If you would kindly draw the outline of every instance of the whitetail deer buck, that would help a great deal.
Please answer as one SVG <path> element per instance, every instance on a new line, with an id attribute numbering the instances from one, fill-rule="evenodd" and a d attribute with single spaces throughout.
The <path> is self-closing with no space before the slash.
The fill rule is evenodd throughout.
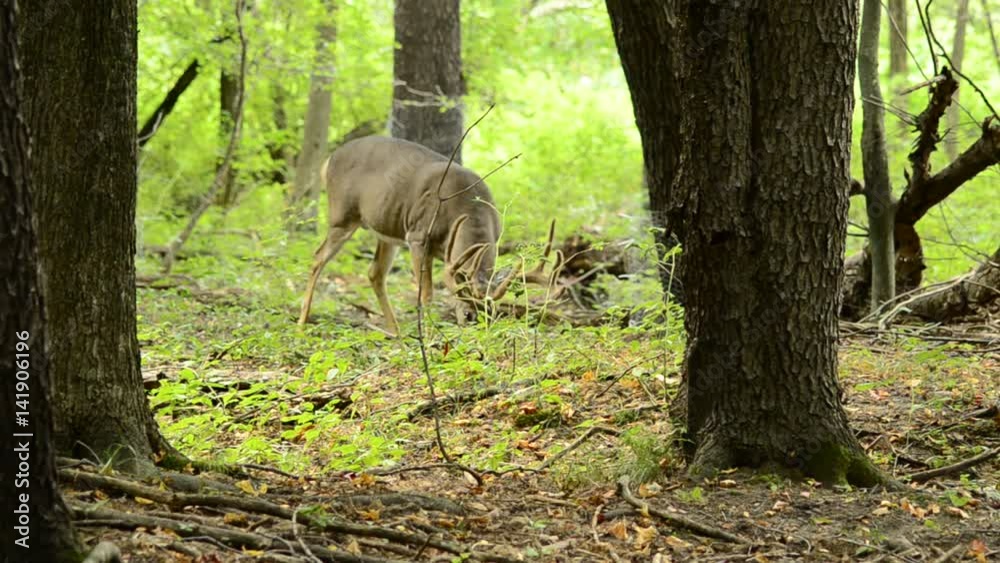
<path id="1" fill-rule="evenodd" d="M 542 259 L 536 268 L 523 273 L 523 266 L 495 280 L 496 243 L 500 235 L 500 219 L 489 189 L 478 175 L 421 145 L 394 138 L 370 136 L 348 142 L 340 147 L 324 162 L 320 172 L 321 182 L 328 194 L 328 230 L 325 240 L 316 252 L 298 323 L 307 322 L 316 285 L 323 269 L 359 227 L 374 231 L 379 241 L 368 275 L 390 332 L 398 336 L 398 323 L 386 293 L 386 277 L 399 246 L 405 243 L 410 247 L 413 272 L 417 281 L 422 304 L 428 304 L 432 295 L 431 265 L 435 257 L 445 261 L 444 281 L 449 290 L 465 303 L 474 303 L 501 299 L 514 279 L 520 277 L 528 281 L 554 283 L 563 257 L 558 251 L 551 276 L 544 276 L 543 267 L 553 244 L 554 220 Z"/>

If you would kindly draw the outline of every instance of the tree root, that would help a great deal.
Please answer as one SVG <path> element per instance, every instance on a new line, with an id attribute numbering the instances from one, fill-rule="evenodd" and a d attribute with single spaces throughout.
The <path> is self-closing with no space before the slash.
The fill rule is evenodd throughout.
<path id="1" fill-rule="evenodd" d="M 235 509 L 250 513 L 266 515 L 290 521 L 295 520 L 305 526 L 323 532 L 382 539 L 397 543 L 424 548 L 430 548 L 465 557 L 474 561 L 490 561 L 505 562 L 510 560 L 497 555 L 474 553 L 459 545 L 433 539 L 425 534 L 417 534 L 386 528 L 351 523 L 322 514 L 307 514 L 261 499 L 219 494 L 192 494 L 167 491 L 125 479 L 70 469 L 64 469 L 59 472 L 60 479 L 86 483 L 91 486 L 119 491 L 131 496 L 144 498 L 170 507 L 176 510 L 191 506 Z M 247 536 L 240 539 L 241 545 L 259 548 L 258 537 Z M 82 517 L 94 518 L 93 512 Z M 217 537 L 212 534 L 199 534 Z"/>
<path id="2" fill-rule="evenodd" d="M 142 527 L 150 529 L 158 528 L 172 531 L 182 537 L 207 537 L 229 547 L 268 550 L 281 548 L 290 549 L 295 552 L 293 545 L 289 542 L 227 527 L 211 526 L 193 522 L 134 514 L 83 504 L 69 502 L 75 518 L 84 520 L 77 525 L 109 527 L 132 529 Z M 351 554 L 346 551 L 333 551 L 319 545 L 309 545 L 309 549 L 322 560 L 345 563 L 394 563 L 399 560 L 392 560 Z"/>
<path id="3" fill-rule="evenodd" d="M 748 539 L 731 533 L 716 527 L 681 516 L 656 509 L 635 497 L 628 488 L 628 478 L 623 478 L 618 481 L 618 494 L 627 502 L 644 514 L 650 514 L 663 520 L 673 526 L 685 529 L 701 536 L 724 540 L 733 543 L 744 545 L 752 545 L 752 541 Z"/>

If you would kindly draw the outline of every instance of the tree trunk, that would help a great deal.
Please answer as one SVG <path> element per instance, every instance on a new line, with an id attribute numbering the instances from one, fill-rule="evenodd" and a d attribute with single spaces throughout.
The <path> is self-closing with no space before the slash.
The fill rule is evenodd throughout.
<path id="1" fill-rule="evenodd" d="M 733 466 L 773 464 L 795 467 L 824 481 L 870 485 L 883 480 L 850 431 L 841 403 L 837 372 L 837 316 L 848 200 L 857 10 L 856 2 L 795 0 L 766 3 L 759 7 L 681 0 L 675 13 L 658 4 L 634 0 L 625 4 L 645 21 L 665 30 L 680 28 L 686 62 L 682 74 L 680 166 L 669 195 L 668 218 L 684 245 L 681 261 L 688 339 L 684 392 L 692 474 Z M 653 107 L 635 108 L 641 130 L 671 127 Z M 627 74 L 662 73 L 661 64 L 635 65 L 635 56 L 622 55 Z M 624 35 L 634 32 L 612 3 L 611 16 Z M 663 167 L 671 155 L 645 146 L 643 152 Z M 635 48 L 657 53 L 659 44 L 638 42 Z M 633 99 L 661 101 L 648 94 Z"/>
<path id="2" fill-rule="evenodd" d="M 136 131 L 136 2 L 128 0 L 68 0 L 36 0 L 23 5 L 22 21 L 38 24 L 21 32 L 27 121 L 35 140 L 29 161 L 37 223 L 43 294 L 46 306 L 54 397 L 54 443 L 58 451 L 81 457 L 113 458 L 131 469 L 148 469 L 152 454 L 164 446 L 147 403 L 140 374 L 139 348 L 136 335 L 135 279 Z"/>
<path id="3" fill-rule="evenodd" d="M 908 54 L 906 48 L 908 30 L 907 25 L 907 0 L 889 0 L 890 60 L 890 77 L 895 77 L 906 74 L 908 65 Z"/>
<path id="4" fill-rule="evenodd" d="M 310 231 L 314 231 L 321 190 L 319 178 L 319 168 L 326 157 L 330 124 L 332 85 L 335 71 L 334 48 L 336 37 L 336 4 L 331 0 L 322 1 L 327 14 L 317 27 L 318 37 L 316 56 L 312 75 L 301 150 L 296 161 L 294 187 L 289 203 L 291 214 L 289 226 L 304 227 Z"/>
<path id="5" fill-rule="evenodd" d="M 858 72 L 863 108 L 862 154 L 869 235 L 868 242 L 871 255 L 871 285 L 870 304 L 872 312 L 895 297 L 895 253 L 894 240 L 895 208 L 889 176 L 884 123 L 884 113 L 879 77 L 878 58 L 881 14 L 881 0 L 863 0 L 863 8 L 858 57 Z"/>
<path id="6" fill-rule="evenodd" d="M 662 260 L 663 256 L 680 243 L 667 219 L 671 208 L 670 189 L 677 171 L 678 159 L 681 150 L 680 123 L 680 105 L 682 94 L 678 71 L 683 55 L 678 48 L 679 23 L 677 19 L 657 20 L 648 18 L 644 11 L 634 9 L 632 0 L 608 0 L 606 4 L 611 17 L 613 32 L 631 94 L 638 128 L 642 139 L 645 167 L 645 182 L 647 186 L 655 241 L 658 247 L 660 281 L 665 293 L 681 299 L 683 293 L 673 268 Z M 655 67 L 658 72 L 648 72 Z"/>
<path id="7" fill-rule="evenodd" d="M 965 48 L 965 41 L 969 12 L 969 0 L 958 0 L 957 10 L 955 22 L 955 33 L 953 41 L 953 46 L 950 59 L 955 70 L 962 71 Z M 952 98 L 952 104 L 948 109 L 948 131 L 945 137 L 945 144 L 946 152 L 950 160 L 957 158 L 960 144 L 959 132 L 960 128 L 961 110 L 959 106 L 959 99 L 960 91 L 956 91 Z"/>
<path id="8" fill-rule="evenodd" d="M 272 96 L 273 109 L 272 114 L 275 134 L 280 137 L 269 142 L 267 147 L 271 160 L 279 166 L 273 170 L 270 178 L 273 183 L 283 187 L 287 182 L 287 175 L 294 167 L 294 156 L 290 144 L 285 136 L 289 128 L 287 113 L 285 109 L 286 92 L 282 84 L 273 84 L 274 92 Z"/>
<path id="9" fill-rule="evenodd" d="M 0 279 L 4 280 L 0 294 L 0 403 L 4 407 L 0 425 L 5 451 L 0 472 L 0 507 L 3 512 L 0 536 L 6 561 L 77 561 L 81 559 L 69 513 L 56 487 L 56 469 L 51 437 L 52 414 L 44 313 L 39 293 L 38 264 L 29 190 L 28 149 L 28 131 L 19 111 L 22 101 L 17 39 L 15 32 L 15 3 L 10 0 L 0 0 L 0 148 L 0 249 Z"/>
<path id="10" fill-rule="evenodd" d="M 1000 68 L 1000 42 L 997 37 L 997 33 L 994 26 L 988 0 L 982 0 L 984 17 L 990 36 L 995 62 Z"/>
<path id="11" fill-rule="evenodd" d="M 460 0 L 396 0 L 394 20 L 396 49 L 394 59 L 394 76 L 393 107 L 390 128 L 392 136 L 419 143 L 443 155 L 450 155 L 457 145 L 464 131 L 464 111 L 461 97 L 465 92 L 461 55 Z M 455 154 L 455 162 L 461 163 L 461 150 Z"/>
<path id="12" fill-rule="evenodd" d="M 226 146 L 233 130 L 237 108 L 238 83 L 238 77 L 227 68 L 223 68 L 220 72 L 219 92 L 220 96 L 220 113 L 219 132 L 220 146 Z M 225 171 L 222 187 L 219 193 L 218 203 L 226 208 L 235 200 L 233 181 L 234 176 L 232 166 Z M 223 158 L 221 157 L 216 161 L 217 173 L 223 166 Z"/>

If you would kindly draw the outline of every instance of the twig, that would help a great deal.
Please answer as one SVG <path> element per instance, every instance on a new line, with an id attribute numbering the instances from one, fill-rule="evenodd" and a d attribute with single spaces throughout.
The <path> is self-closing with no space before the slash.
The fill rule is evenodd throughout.
<path id="1" fill-rule="evenodd" d="M 539 466 L 534 469 L 536 471 L 541 471 L 547 468 L 576 449 L 592 436 L 598 433 L 609 434 L 615 436 L 620 435 L 620 432 L 612 428 L 600 426 L 592 426 L 583 434 L 565 448 L 542 462 Z"/>
<path id="2" fill-rule="evenodd" d="M 928 40 L 933 42 L 940 50 L 940 54 L 947 61 L 951 71 L 966 81 L 979 95 L 994 117 L 1000 121 L 1000 116 L 990 103 L 986 95 L 973 80 L 964 74 L 953 64 L 948 52 L 939 41 L 935 35 L 928 14 L 925 29 L 928 35 Z M 925 8 L 928 9 L 933 0 L 929 0 Z M 931 52 L 933 59 L 933 48 Z"/>
<path id="3" fill-rule="evenodd" d="M 273 538 L 228 527 L 213 526 L 159 517 L 153 517 L 137 514 L 132 514 L 85 504 L 69 502 L 74 518 L 98 520 L 103 527 L 113 526 L 118 528 L 133 529 L 141 527 L 152 529 L 158 528 L 172 531 L 182 538 L 206 537 L 230 547 L 247 548 L 262 550 L 269 550 L 275 548 L 277 542 L 285 543 L 279 538 Z M 399 561 L 380 557 L 376 558 L 360 555 L 353 555 L 343 551 L 333 551 L 314 544 L 311 549 L 325 560 L 344 563 L 383 563 Z"/>
<path id="4" fill-rule="evenodd" d="M 632 495 L 628 487 L 628 479 L 624 477 L 618 480 L 618 493 L 624 500 L 639 510 L 642 514 L 655 516 L 674 526 L 686 529 L 699 535 L 718 539 L 743 545 L 752 545 L 753 541 L 728 532 L 719 528 L 678 515 L 672 514 L 652 507 Z"/>
<path id="5" fill-rule="evenodd" d="M 600 398 L 605 394 L 620 380 L 636 368 L 648 362 L 651 362 L 657 360 L 666 355 L 666 352 L 662 352 L 643 359 L 630 365 L 622 372 L 617 376 L 603 389 L 592 398 L 591 401 L 595 401 Z"/>
<path id="6" fill-rule="evenodd" d="M 86 482 L 93 486 L 112 489 L 134 496 L 145 498 L 178 509 L 189 506 L 196 506 L 220 508 L 233 508 L 248 512 L 268 515 L 290 521 L 296 513 L 290 509 L 262 499 L 241 497 L 218 494 L 199 494 L 177 493 L 160 489 L 124 479 L 73 470 L 59 470 L 59 476 L 63 479 Z M 458 555 L 469 551 L 460 546 L 440 541 L 430 541 L 426 535 L 410 533 L 388 528 L 355 524 L 327 517 L 320 518 L 300 513 L 298 518 L 305 525 L 322 531 L 364 537 L 382 538 L 393 542 L 419 546 L 427 543 L 430 547 Z M 481 559 L 492 559 L 496 557 L 487 554 L 478 554 Z"/>
<path id="7" fill-rule="evenodd" d="M 239 467 L 243 468 L 273 473 L 294 480 L 301 480 L 303 477 L 289 473 L 273 467 L 249 463 L 244 464 L 240 464 Z"/>
<path id="8" fill-rule="evenodd" d="M 300 509 L 296 509 L 292 516 L 292 533 L 295 538 L 309 559 L 315 563 L 321 563 L 321 561 L 312 551 L 300 535 L 298 530 L 297 517 Z"/>
<path id="9" fill-rule="evenodd" d="M 938 477 L 945 476 L 957 473 L 989 460 L 1000 454 L 1000 448 L 994 448 L 983 453 L 960 462 L 950 465 L 929 470 L 913 473 L 903 477 L 913 482 L 923 482 Z"/>
<path id="10" fill-rule="evenodd" d="M 484 485 L 480 473 L 453 460 L 447 450 L 441 432 L 441 423 L 437 408 L 437 400 L 433 376 L 430 369 L 424 333 L 423 294 L 428 288 L 424 287 L 425 276 L 423 272 L 431 267 L 429 256 L 425 251 L 418 274 L 417 321 L 417 337 L 424 373 L 427 380 L 431 406 L 431 411 L 434 422 L 435 440 L 442 457 L 446 462 L 455 466 L 473 476 L 479 486 Z M 494 106 L 490 105 L 484 113 L 466 129 L 451 153 L 436 190 L 437 203 L 428 225 L 424 238 L 424 247 L 429 239 L 444 200 L 441 194 L 441 190 L 448 172 L 454 162 L 456 156 L 470 131 L 484 119 L 492 110 Z"/>
<path id="11" fill-rule="evenodd" d="M 965 547 L 965 544 L 959 543 L 944 553 L 938 558 L 934 559 L 932 563 L 946 563 L 956 556 L 960 554 Z"/>

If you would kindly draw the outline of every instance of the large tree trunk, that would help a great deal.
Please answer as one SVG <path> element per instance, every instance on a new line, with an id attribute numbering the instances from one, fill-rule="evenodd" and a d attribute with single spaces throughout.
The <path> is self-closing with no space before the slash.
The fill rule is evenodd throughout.
<path id="1" fill-rule="evenodd" d="M 321 190 L 319 179 L 319 168 L 326 157 L 330 124 L 332 85 L 334 77 L 335 65 L 333 50 L 336 37 L 336 4 L 331 0 L 321 1 L 327 14 L 317 27 L 318 37 L 316 57 L 311 80 L 309 97 L 305 120 L 302 146 L 296 162 L 294 188 L 289 203 L 292 213 L 292 225 L 305 226 L 309 231 L 314 231 Z"/>
<path id="2" fill-rule="evenodd" d="M 46 22 L 22 33 L 27 121 L 35 140 L 30 157 L 31 171 L 48 326 L 54 396 L 55 445 L 60 452 L 89 457 L 95 453 L 138 469 L 148 469 L 152 456 L 163 444 L 142 388 L 136 326 L 135 287 L 136 123 L 136 2 L 126 0 L 37 0 L 23 4 L 22 22 Z"/>
<path id="3" fill-rule="evenodd" d="M 441 154 L 450 155 L 457 145 L 464 131 L 464 111 L 461 97 L 465 92 L 461 58 L 460 0 L 396 0 L 394 21 L 396 49 L 394 59 L 394 76 L 393 107 L 390 128 L 392 136 L 419 143 Z M 456 154 L 455 161 L 461 164 L 461 150 Z"/>
<path id="4" fill-rule="evenodd" d="M 654 236 L 661 264 L 659 269 L 660 279 L 664 292 L 682 300 L 683 293 L 671 263 L 665 263 L 661 258 L 680 243 L 668 222 L 669 191 L 677 171 L 678 158 L 681 150 L 681 138 L 679 132 L 682 93 L 678 70 L 683 60 L 678 46 L 679 22 L 650 20 L 643 11 L 633 9 L 634 3 L 629 0 L 607 0 L 607 7 L 611 17 L 613 31 L 632 98 L 636 121 L 642 139 L 645 167 L 645 182 L 647 186 Z"/>
<path id="5" fill-rule="evenodd" d="M 954 70 L 962 71 L 965 48 L 966 31 L 969 15 L 969 0 L 958 0 L 952 51 L 950 57 Z M 960 131 L 961 110 L 958 103 L 960 91 L 956 91 L 953 96 L 951 105 L 948 110 L 948 126 L 949 130 L 945 139 L 945 148 L 950 161 L 957 158 L 960 144 L 959 129 Z"/>
<path id="6" fill-rule="evenodd" d="M 28 131 L 19 111 L 22 99 L 15 27 L 15 4 L 10 0 L 0 0 L 0 145 L 3 149 L 0 153 L 0 279 L 4 280 L 0 296 L 0 402 L 3 411 L 0 422 L 5 452 L 0 470 L 0 536 L 6 561 L 79 561 L 79 545 L 74 534 L 68 511 L 55 485 L 56 471 L 51 437 L 52 415 L 44 314 L 39 293 L 36 242 L 33 230 L 28 163 Z"/>
<path id="7" fill-rule="evenodd" d="M 792 0 L 767 3 L 758 8 L 681 0 L 675 13 L 658 4 L 636 1 L 624 3 L 651 25 L 667 30 L 680 28 L 686 60 L 683 78 L 680 164 L 665 211 L 684 244 L 680 273 L 684 284 L 688 343 L 684 389 L 691 470 L 694 474 L 723 467 L 771 463 L 797 467 L 821 480 L 871 485 L 882 479 L 850 431 L 841 403 L 837 372 L 837 320 L 848 197 L 857 2 Z M 669 128 L 652 107 L 637 108 L 640 129 Z M 629 75 L 665 72 L 658 64 L 634 67 L 635 56 L 626 52 L 621 57 Z M 670 155 L 645 148 L 646 154 L 661 165 Z M 637 42 L 633 47 L 657 52 L 658 44 Z M 629 19 L 614 19 L 630 34 Z M 621 14 L 611 2 L 611 17 Z"/>
<path id="8" fill-rule="evenodd" d="M 895 209 L 889 175 L 882 96 L 879 80 L 879 67 L 878 58 L 881 15 L 881 0 L 863 0 L 863 8 L 858 57 L 858 72 L 863 108 L 863 126 L 861 144 L 865 187 L 864 191 L 869 231 L 868 241 L 871 257 L 871 286 L 870 305 L 872 312 L 895 297 L 895 254 L 894 237 Z"/>

